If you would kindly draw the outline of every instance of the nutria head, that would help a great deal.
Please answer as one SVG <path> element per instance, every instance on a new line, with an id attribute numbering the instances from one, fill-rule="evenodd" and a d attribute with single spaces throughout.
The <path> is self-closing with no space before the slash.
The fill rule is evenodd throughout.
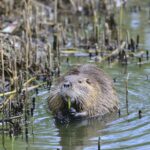
<path id="1" fill-rule="evenodd" d="M 81 74 L 79 75 L 70 75 L 65 77 L 60 88 L 60 94 L 64 100 L 68 102 L 68 98 L 70 99 L 71 105 L 75 107 L 77 111 L 82 111 L 86 109 L 89 109 L 93 102 L 97 99 L 100 92 L 100 89 L 96 81 L 93 81 L 95 80 L 91 78 L 89 79 L 85 74 Z"/>
<path id="2" fill-rule="evenodd" d="M 118 106 L 118 99 L 114 90 L 113 87 L 111 79 L 106 75 L 105 75 L 103 71 L 92 65 L 83 65 L 71 71 L 61 78 L 61 80 L 52 88 L 51 93 L 49 99 L 49 105 L 50 109 L 55 115 L 56 116 L 59 114 L 64 115 L 70 112 L 67 110 L 71 109 L 80 115 L 83 111 L 89 117 L 97 116 L 98 115 L 102 115 L 115 110 Z"/>

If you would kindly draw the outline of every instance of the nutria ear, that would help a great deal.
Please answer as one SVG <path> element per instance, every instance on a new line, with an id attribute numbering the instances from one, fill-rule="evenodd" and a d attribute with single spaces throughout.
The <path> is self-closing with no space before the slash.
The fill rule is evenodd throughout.
<path id="1" fill-rule="evenodd" d="M 91 84 L 90 78 L 89 80 L 87 77 L 86 82 L 89 84 Z"/>

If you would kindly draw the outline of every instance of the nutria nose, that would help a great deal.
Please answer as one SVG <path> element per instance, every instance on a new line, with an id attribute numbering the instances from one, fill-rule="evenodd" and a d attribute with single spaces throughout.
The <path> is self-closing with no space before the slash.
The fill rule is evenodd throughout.
<path id="1" fill-rule="evenodd" d="M 71 86 L 71 82 L 67 81 L 66 81 L 63 86 L 65 87 L 63 88 L 69 88 Z"/>

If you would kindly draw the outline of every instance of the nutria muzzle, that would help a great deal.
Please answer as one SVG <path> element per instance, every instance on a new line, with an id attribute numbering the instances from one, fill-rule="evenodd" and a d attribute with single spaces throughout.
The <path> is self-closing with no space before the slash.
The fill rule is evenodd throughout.
<path id="1" fill-rule="evenodd" d="M 77 113 L 78 111 L 78 113 L 82 111 L 82 100 L 76 97 L 70 97 L 72 96 L 65 94 L 67 93 L 63 93 L 61 96 L 61 99 L 63 104 L 67 111 L 68 109 L 72 116 L 72 112 L 74 115 L 75 111 Z"/>
<path id="2" fill-rule="evenodd" d="M 63 108 L 55 114 L 55 118 L 60 121 L 63 122 L 68 122 L 72 120 L 76 120 L 75 119 L 77 120 L 87 116 L 87 113 L 81 111 L 83 110 L 82 107 L 82 103 L 79 103 L 82 101 L 77 99 L 77 98 L 75 99 L 74 97 L 70 97 L 70 95 L 66 95 L 64 92 L 63 95 L 60 96 L 60 100 L 63 106 Z"/>
<path id="3" fill-rule="evenodd" d="M 66 102 L 70 103 L 76 100 L 74 98 L 71 94 L 70 91 L 74 90 L 72 88 L 72 83 L 69 81 L 64 81 L 62 84 L 61 88 L 60 89 L 60 93 L 62 101 L 66 101 Z"/>

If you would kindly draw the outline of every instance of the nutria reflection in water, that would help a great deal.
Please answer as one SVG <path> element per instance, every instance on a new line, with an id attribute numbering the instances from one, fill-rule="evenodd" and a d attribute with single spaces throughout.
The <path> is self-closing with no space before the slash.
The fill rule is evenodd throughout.
<path id="1" fill-rule="evenodd" d="M 82 150 L 87 148 L 88 149 L 93 149 L 88 147 L 94 147 L 94 149 L 97 149 L 98 137 L 99 137 L 103 136 L 104 132 L 106 134 L 107 131 L 101 131 L 107 127 L 106 125 L 113 120 L 117 119 L 118 116 L 117 116 L 115 112 L 113 113 L 98 117 L 99 118 L 92 118 L 81 120 L 77 120 L 74 122 L 70 122 L 69 124 L 65 124 L 63 125 L 57 121 L 56 126 L 59 130 L 60 142 L 61 147 L 62 145 L 62 150 Z M 103 144 L 100 145 L 103 146 Z M 103 142 L 102 140 L 101 142 Z M 108 132 L 109 134 L 109 131 Z"/>
<path id="2" fill-rule="evenodd" d="M 62 77 L 60 79 L 52 89 L 48 100 L 48 104 L 51 111 L 56 119 L 61 121 L 69 122 L 67 121 L 84 118 L 89 118 L 98 116 L 102 116 L 106 114 L 111 113 L 117 110 L 118 110 L 118 98 L 116 93 L 114 89 L 113 83 L 110 77 L 100 69 L 95 66 L 96 65 L 87 64 L 78 67 L 71 70 L 66 74 Z"/>

